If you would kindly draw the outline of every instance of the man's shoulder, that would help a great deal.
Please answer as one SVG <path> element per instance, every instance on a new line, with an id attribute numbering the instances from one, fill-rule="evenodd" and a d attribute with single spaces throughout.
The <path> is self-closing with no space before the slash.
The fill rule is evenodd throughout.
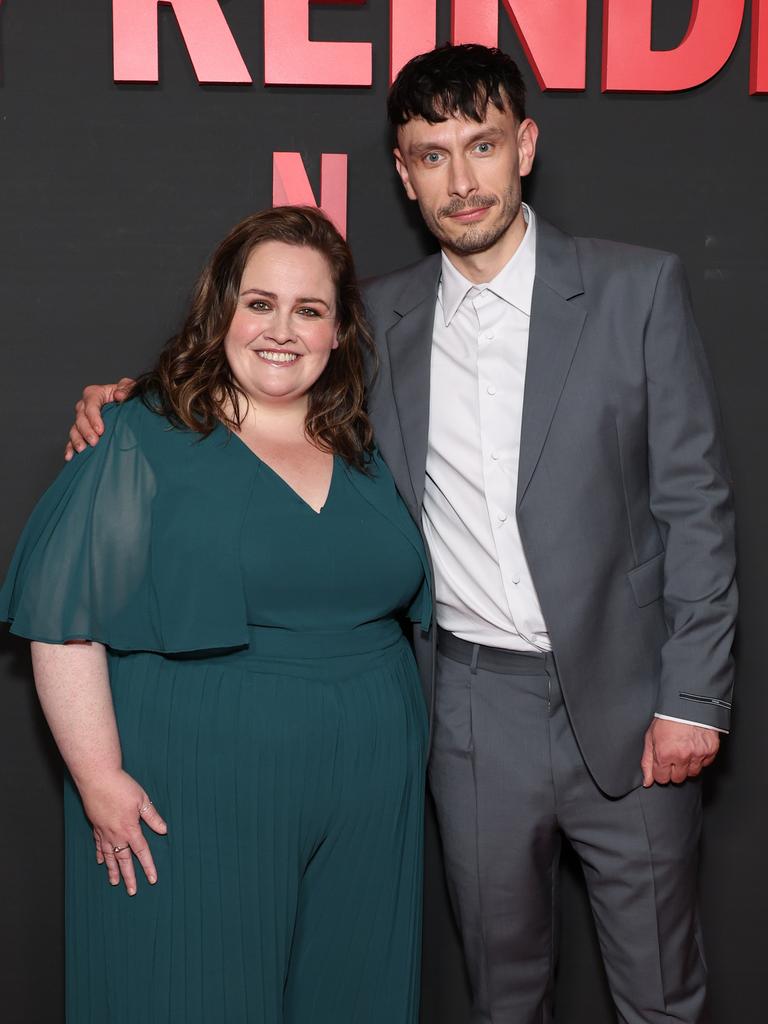
<path id="1" fill-rule="evenodd" d="M 391 307 L 402 296 L 411 290 L 415 283 L 426 282 L 438 279 L 441 256 L 438 251 L 404 267 L 396 269 L 386 274 L 366 279 L 360 283 L 364 300 L 369 311 L 375 311 L 386 305 Z"/>
<path id="2" fill-rule="evenodd" d="M 601 238 L 571 235 L 540 219 L 538 223 L 536 278 L 566 296 L 584 295 L 583 301 L 595 308 L 622 308 L 628 312 L 633 310 L 643 315 L 654 302 L 660 288 L 667 287 L 678 292 L 687 290 L 686 276 L 680 259 L 672 253 L 663 250 Z"/>
<path id="3" fill-rule="evenodd" d="M 656 281 L 664 265 L 680 264 L 677 256 L 671 253 L 658 249 L 605 238 L 571 235 L 539 217 L 537 223 L 537 273 L 544 269 L 557 273 L 557 268 L 568 267 L 568 251 L 577 259 L 584 285 L 626 279 Z"/>
<path id="4" fill-rule="evenodd" d="M 607 272 L 635 271 L 657 273 L 663 264 L 670 260 L 677 260 L 675 254 L 662 250 L 629 243 L 600 238 L 575 236 L 574 241 L 582 266 L 591 266 Z"/>
<path id="5" fill-rule="evenodd" d="M 587 295 L 599 302 L 605 299 L 618 304 L 627 309 L 647 310 L 654 301 L 662 280 L 669 281 L 676 290 L 687 290 L 686 274 L 678 255 L 663 250 L 595 238 L 575 238 L 583 286 Z"/>

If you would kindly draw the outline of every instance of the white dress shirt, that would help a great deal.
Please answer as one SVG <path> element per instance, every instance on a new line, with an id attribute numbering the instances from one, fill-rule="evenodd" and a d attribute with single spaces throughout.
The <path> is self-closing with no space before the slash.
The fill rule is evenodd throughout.
<path id="1" fill-rule="evenodd" d="M 522 546 L 515 514 L 523 402 L 532 298 L 536 268 L 536 220 L 533 211 L 523 203 L 527 231 L 513 257 L 489 283 L 477 285 L 463 277 L 444 252 L 433 331 L 428 447 L 422 521 L 434 565 L 437 621 L 440 627 L 469 642 L 515 651 L 551 651 L 551 642 Z"/>
<path id="2" fill-rule="evenodd" d="M 522 412 L 532 294 L 535 274 L 535 216 L 524 206 L 527 223 L 524 239 L 511 259 L 489 284 L 473 285 L 443 256 L 432 345 L 429 434 L 422 522 L 434 563 L 437 619 L 440 626 L 471 642 L 517 651 L 550 651 L 551 645 L 520 540 L 515 512 Z"/>

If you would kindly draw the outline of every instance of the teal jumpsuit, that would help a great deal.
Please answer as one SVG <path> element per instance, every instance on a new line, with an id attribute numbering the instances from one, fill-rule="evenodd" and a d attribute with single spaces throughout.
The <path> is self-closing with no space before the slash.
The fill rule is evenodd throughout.
<path id="1" fill-rule="evenodd" d="M 84 637 L 105 644 L 125 770 L 144 786 L 168 824 L 167 837 L 144 828 L 158 871 L 158 883 L 150 887 L 137 862 L 138 892 L 134 897 L 107 882 L 105 869 L 96 864 L 92 831 L 71 780 L 65 783 L 67 1022 L 75 1024 L 413 1024 L 417 1021 L 421 912 L 422 835 L 426 714 L 415 663 L 400 622 L 405 615 L 428 628 L 431 606 L 421 539 L 378 455 L 365 475 L 336 458 L 327 502 L 319 514 L 223 426 L 207 438 L 177 429 L 135 400 L 105 412 L 106 432 L 99 445 L 74 459 L 40 501 L 25 530 L 0 597 L 0 613 L 18 634 L 49 643 Z"/>

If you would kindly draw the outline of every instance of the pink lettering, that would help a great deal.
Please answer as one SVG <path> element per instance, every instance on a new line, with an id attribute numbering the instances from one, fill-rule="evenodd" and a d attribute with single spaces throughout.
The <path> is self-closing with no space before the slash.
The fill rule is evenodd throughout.
<path id="1" fill-rule="evenodd" d="M 250 83 L 252 80 L 217 0 L 113 0 L 114 80 L 120 82 L 159 82 L 157 11 L 158 3 L 168 3 L 172 7 L 199 82 L 204 83 Z"/>
<path id="2" fill-rule="evenodd" d="M 434 48 L 436 41 L 436 0 L 390 0 L 390 84 L 394 80 L 401 68 L 413 57 Z"/>
<path id="3" fill-rule="evenodd" d="M 768 3 L 764 0 L 753 0 L 752 25 L 752 39 L 749 94 L 757 94 L 768 93 Z"/>
<path id="4" fill-rule="evenodd" d="M 342 42 L 310 41 L 309 36 L 309 0 L 264 0 L 265 85 L 327 85 L 370 86 L 372 82 L 372 44 L 368 42 Z M 360 4 L 365 0 L 344 0 L 350 4 Z"/>
<path id="5" fill-rule="evenodd" d="M 274 152 L 273 157 L 273 205 L 304 205 L 319 206 L 336 226 L 342 235 L 346 237 L 347 219 L 347 170 L 348 154 L 321 154 L 321 167 L 320 203 L 315 199 L 300 153 L 292 152 Z"/>
<path id="6" fill-rule="evenodd" d="M 512 23 L 541 89 L 581 90 L 585 87 L 587 0 L 503 0 L 503 6 Z M 454 0 L 452 16 L 452 39 L 454 43 L 478 42 L 488 46 L 498 46 L 498 0 Z"/>
<path id="7" fill-rule="evenodd" d="M 652 0 L 605 0 L 603 52 L 603 91 L 663 92 L 684 90 L 699 85 L 714 76 L 728 60 L 736 44 L 744 14 L 744 0 L 694 0 L 688 29 L 680 45 L 672 50 L 657 51 L 651 50 Z"/>

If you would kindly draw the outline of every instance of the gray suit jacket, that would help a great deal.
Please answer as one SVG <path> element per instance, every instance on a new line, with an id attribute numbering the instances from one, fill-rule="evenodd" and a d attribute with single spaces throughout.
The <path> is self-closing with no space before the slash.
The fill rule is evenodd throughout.
<path id="1" fill-rule="evenodd" d="M 619 796 L 639 784 L 643 736 L 655 712 L 728 729 L 733 681 L 731 649 L 737 603 L 732 496 L 714 392 L 679 259 L 666 253 L 564 234 L 539 218 L 516 509 L 522 542 L 548 628 L 569 714 L 583 755 L 595 780 L 608 795 Z M 366 284 L 365 297 L 381 363 L 371 389 L 369 405 L 379 447 L 415 520 L 420 523 L 427 451 L 432 329 L 440 271 L 440 255 Z M 434 632 L 416 635 L 415 644 L 430 708 L 434 693 Z"/>

